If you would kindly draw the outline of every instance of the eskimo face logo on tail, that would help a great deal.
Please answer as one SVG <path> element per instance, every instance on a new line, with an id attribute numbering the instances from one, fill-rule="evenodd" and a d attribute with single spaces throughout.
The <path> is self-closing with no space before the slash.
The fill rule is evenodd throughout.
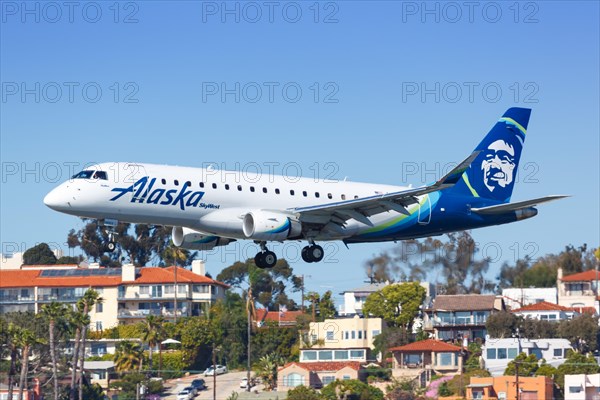
<path id="1" fill-rule="evenodd" d="M 152 204 L 167 206 L 178 206 L 182 211 L 187 207 L 192 207 L 218 209 L 220 205 L 201 203 L 200 201 L 206 192 L 187 190 L 189 187 L 185 182 L 180 189 L 157 188 L 153 190 L 157 178 L 150 178 L 147 176 L 140 179 L 130 186 L 123 188 L 114 188 L 110 191 L 118 193 L 108 201 L 115 201 L 123 197 L 128 193 L 131 193 L 131 197 L 126 197 L 131 203 Z"/>
<path id="2" fill-rule="evenodd" d="M 490 144 L 484 154 L 484 158 L 481 164 L 481 169 L 483 172 L 483 182 L 490 192 L 494 192 L 495 188 L 506 188 L 513 183 L 516 165 L 515 160 L 515 148 L 509 143 L 503 139 L 499 139 Z"/>

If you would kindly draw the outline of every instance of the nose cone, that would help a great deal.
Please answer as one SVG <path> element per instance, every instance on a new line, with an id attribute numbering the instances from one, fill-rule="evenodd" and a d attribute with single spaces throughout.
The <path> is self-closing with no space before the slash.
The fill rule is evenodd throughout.
<path id="1" fill-rule="evenodd" d="M 52 209 L 57 211 L 61 211 L 65 209 L 68 205 L 64 195 L 60 187 L 58 187 L 49 192 L 45 197 L 43 201 L 45 205 Z"/>

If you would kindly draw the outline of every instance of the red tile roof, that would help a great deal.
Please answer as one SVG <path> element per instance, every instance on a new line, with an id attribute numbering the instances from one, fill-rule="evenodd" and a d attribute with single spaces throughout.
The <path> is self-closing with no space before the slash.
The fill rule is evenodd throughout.
<path id="1" fill-rule="evenodd" d="M 467 295 L 438 295 L 434 300 L 432 309 L 435 311 L 469 311 L 490 310 L 494 310 L 498 296 L 494 295 L 469 294 Z"/>
<path id="2" fill-rule="evenodd" d="M 566 276 L 565 275 L 562 279 L 563 282 L 572 282 L 591 281 L 600 280 L 600 270 L 598 273 L 594 270 L 590 270 Z"/>
<path id="3" fill-rule="evenodd" d="M 346 361 L 344 362 L 292 362 L 287 364 L 279 369 L 280 370 L 287 368 L 293 365 L 312 372 L 333 372 L 338 371 L 346 367 L 349 367 L 357 371 L 360 370 L 361 366 L 359 362 L 353 361 Z"/>
<path id="4" fill-rule="evenodd" d="M 461 350 L 461 348 L 444 342 L 432 339 L 425 340 L 419 341 L 402 346 L 395 347 L 388 350 L 395 352 L 414 352 L 418 351 L 423 352 L 423 351 L 442 352 L 457 352 Z"/>
<path id="5" fill-rule="evenodd" d="M 303 314 L 302 311 L 287 311 L 283 312 L 275 311 L 269 311 L 265 309 L 257 309 L 256 312 L 255 322 L 270 322 L 285 323 L 289 324 L 293 323 L 295 324 L 298 317 Z"/>
<path id="6" fill-rule="evenodd" d="M 514 313 L 516 312 L 533 311 L 573 311 L 573 309 L 568 307 L 562 306 L 544 301 L 538 303 L 527 305 L 515 310 L 510 310 Z"/>
<path id="7" fill-rule="evenodd" d="M 174 266 L 165 268 L 155 267 L 147 267 L 136 269 L 136 280 L 131 282 L 123 282 L 121 274 L 117 275 L 95 276 L 61 276 L 41 277 L 42 270 L 0 270 L 0 288 L 50 287 L 112 287 L 121 285 L 158 284 L 172 283 L 174 280 Z M 177 267 L 177 279 L 178 283 L 198 283 L 218 285 L 227 288 L 230 286 L 202 275 L 197 275 L 181 267 Z"/>

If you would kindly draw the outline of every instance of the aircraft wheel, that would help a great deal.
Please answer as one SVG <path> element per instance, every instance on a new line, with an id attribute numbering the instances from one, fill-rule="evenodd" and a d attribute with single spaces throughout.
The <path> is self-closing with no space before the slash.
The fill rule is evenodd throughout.
<path id="1" fill-rule="evenodd" d="M 115 242 L 111 241 L 109 241 L 106 246 L 106 250 L 109 252 L 113 252 L 116 248 L 116 246 Z"/>
<path id="2" fill-rule="evenodd" d="M 310 256 L 309 246 L 304 246 L 301 252 L 301 256 L 304 262 L 305 261 L 307 263 L 312 263 L 313 261 L 313 260 Z"/>
<path id="3" fill-rule="evenodd" d="M 318 245 L 313 245 L 308 248 L 308 251 L 312 260 L 312 262 L 319 262 L 323 259 L 324 255 L 324 251 L 322 247 Z"/>
<path id="4" fill-rule="evenodd" d="M 263 252 L 258 252 L 254 258 L 254 261 L 257 267 L 262 269 L 265 268 L 264 259 L 264 254 Z"/>
<path id="5" fill-rule="evenodd" d="M 275 253 L 267 250 L 267 251 L 263 253 L 262 258 L 265 268 L 272 268 L 276 265 L 277 261 L 277 257 Z"/>

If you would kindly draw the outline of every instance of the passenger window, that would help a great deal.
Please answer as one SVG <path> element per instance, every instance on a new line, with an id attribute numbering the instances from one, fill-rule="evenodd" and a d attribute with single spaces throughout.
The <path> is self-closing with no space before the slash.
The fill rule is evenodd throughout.
<path id="1" fill-rule="evenodd" d="M 229 184 L 225 184 L 225 189 L 228 190 L 229 190 Z"/>
<path id="2" fill-rule="evenodd" d="M 355 194 L 354 199 L 358 199 L 359 197 L 360 196 L 356 195 Z"/>
<path id="3" fill-rule="evenodd" d="M 204 182 L 200 182 L 199 184 L 200 188 L 204 188 Z"/>
<path id="4" fill-rule="evenodd" d="M 238 191 L 242 191 L 242 186 L 240 185 L 237 186 Z"/>
<path id="5" fill-rule="evenodd" d="M 280 190 L 277 188 L 276 187 L 275 192 L 276 194 L 280 194 Z"/>
<path id="6" fill-rule="evenodd" d="M 217 189 L 217 184 L 215 183 L 213 183 L 212 186 L 213 189 Z"/>
<path id="7" fill-rule="evenodd" d="M 346 195 L 344 194 L 342 194 L 341 197 L 342 200 L 346 200 Z"/>
<path id="8" fill-rule="evenodd" d="M 166 185 L 166 179 L 161 179 L 161 183 L 164 185 Z"/>
<path id="9" fill-rule="evenodd" d="M 304 191 L 302 192 L 304 197 L 307 197 L 307 193 L 308 192 Z"/>
<path id="10" fill-rule="evenodd" d="M 175 187 L 176 186 L 180 185 L 179 184 L 178 180 L 174 180 Z"/>
<path id="11" fill-rule="evenodd" d="M 294 190 L 290 190 L 290 195 L 294 196 L 295 195 L 295 191 Z"/>
<path id="12" fill-rule="evenodd" d="M 250 190 L 251 192 L 255 192 L 255 188 L 252 186 L 251 185 Z"/>
<path id="13" fill-rule="evenodd" d="M 263 189 L 263 193 L 267 193 L 267 188 L 265 187 L 263 187 L 262 191 Z"/>
<path id="14" fill-rule="evenodd" d="M 333 197 L 331 193 L 328 193 L 327 195 L 328 199 L 332 199 Z"/>
<path id="15" fill-rule="evenodd" d="M 321 197 L 320 196 L 319 192 L 315 192 L 315 197 L 317 198 Z"/>

